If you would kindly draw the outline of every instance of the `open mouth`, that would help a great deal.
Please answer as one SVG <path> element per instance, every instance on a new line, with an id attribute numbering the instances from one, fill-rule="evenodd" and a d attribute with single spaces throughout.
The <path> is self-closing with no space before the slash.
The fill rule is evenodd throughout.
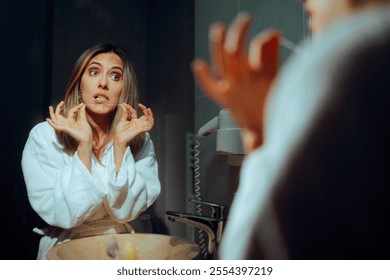
<path id="1" fill-rule="evenodd" d="M 94 94 L 94 99 L 99 101 L 108 100 L 109 100 L 109 97 L 107 95 L 103 94 L 96 94 L 95 96 Z"/>

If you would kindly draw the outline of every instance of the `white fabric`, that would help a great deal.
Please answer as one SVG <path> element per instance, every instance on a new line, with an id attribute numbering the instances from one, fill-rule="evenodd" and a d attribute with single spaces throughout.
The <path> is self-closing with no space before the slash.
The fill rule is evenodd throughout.
<path id="1" fill-rule="evenodd" d="M 135 218 L 152 204 L 159 195 L 161 186 L 158 177 L 158 167 L 152 142 L 148 133 L 143 147 L 135 161 L 129 147 L 127 149 L 121 166 L 117 176 L 114 160 L 114 150 L 112 141 L 106 149 L 100 163 L 93 156 L 91 174 L 78 157 L 77 152 L 72 155 L 66 154 L 59 143 L 54 130 L 46 121 L 36 125 L 31 131 L 25 146 L 22 159 L 22 168 L 27 188 L 28 196 L 31 206 L 47 224 L 53 227 L 45 231 L 46 236 L 42 240 L 40 250 L 39 256 L 45 255 L 42 251 L 47 252 L 56 242 L 58 238 L 62 240 L 97 234 L 131 230 L 127 223 Z"/>
<path id="2" fill-rule="evenodd" d="M 364 44 L 364 37 L 368 42 L 371 36 L 382 36 L 379 32 L 372 34 L 374 30 L 386 24 L 389 26 L 390 8 L 383 8 L 379 11 L 371 11 L 340 22 L 329 28 L 326 33 L 310 42 L 305 42 L 301 54 L 292 57 L 285 66 L 273 91 L 267 107 L 266 116 L 265 139 L 264 145 L 245 159 L 242 166 L 239 187 L 232 204 L 227 224 L 220 247 L 219 255 L 220 259 L 245 259 L 253 243 L 253 235 L 258 239 L 267 239 L 267 243 L 262 243 L 265 257 L 272 259 L 287 258 L 288 254 L 280 236 L 280 231 L 277 227 L 277 221 L 273 221 L 272 207 L 267 207 L 270 200 L 270 196 L 276 181 L 282 173 L 287 161 L 310 127 L 316 116 L 332 95 L 332 78 L 338 70 L 339 63 L 347 52 L 356 44 Z M 267 227 L 268 231 L 261 232 L 262 227 Z M 266 233 L 273 236 L 260 236 Z"/>

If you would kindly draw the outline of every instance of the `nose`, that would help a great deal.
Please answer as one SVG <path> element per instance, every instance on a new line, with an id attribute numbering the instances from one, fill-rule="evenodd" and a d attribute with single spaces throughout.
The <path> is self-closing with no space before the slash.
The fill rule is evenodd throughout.
<path id="1" fill-rule="evenodd" d="M 98 87 L 102 89 L 108 89 L 108 80 L 106 75 L 100 75 Z"/>

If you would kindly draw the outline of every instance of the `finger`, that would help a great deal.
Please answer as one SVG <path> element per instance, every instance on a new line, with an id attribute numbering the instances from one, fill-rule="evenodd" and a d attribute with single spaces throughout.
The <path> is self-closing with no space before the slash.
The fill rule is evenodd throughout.
<path id="1" fill-rule="evenodd" d="M 138 118 L 138 116 L 137 112 L 131 105 L 124 103 L 124 105 L 127 109 L 129 113 L 130 117 L 130 119 L 134 119 Z"/>
<path id="2" fill-rule="evenodd" d="M 244 49 L 245 41 L 248 30 L 252 20 L 251 16 L 247 13 L 243 12 L 237 16 L 228 29 L 226 34 L 226 38 L 224 46 L 224 49 L 227 53 L 232 55 L 237 54 Z"/>
<path id="3" fill-rule="evenodd" d="M 53 106 L 49 106 L 49 116 L 50 114 L 51 121 L 56 123 L 57 121 L 57 117 L 54 111 L 54 110 Z"/>
<path id="4" fill-rule="evenodd" d="M 54 116 L 54 111 L 53 106 L 49 106 L 49 112 L 50 118 L 53 118 Z"/>
<path id="5" fill-rule="evenodd" d="M 154 125 L 154 118 L 152 117 L 151 116 L 150 121 L 151 129 Z"/>
<path id="6" fill-rule="evenodd" d="M 150 117 L 153 118 L 154 118 L 153 112 L 152 112 L 151 108 L 149 108 L 147 109 Z"/>
<path id="7" fill-rule="evenodd" d="M 224 25 L 220 23 L 215 23 L 210 27 L 209 38 L 209 45 L 210 53 L 212 64 L 212 69 L 218 77 L 224 77 L 226 72 L 225 68 L 224 53 L 224 47 L 223 47 L 226 35 L 226 29 Z"/>
<path id="8" fill-rule="evenodd" d="M 138 118 L 138 114 L 136 110 L 130 105 L 125 103 L 123 103 L 123 106 L 126 108 L 127 112 L 127 119 L 136 119 Z"/>
<path id="9" fill-rule="evenodd" d="M 81 105 L 78 111 L 78 115 L 77 115 L 80 120 L 85 120 L 87 119 L 86 114 L 86 104 L 82 103 L 79 105 Z"/>
<path id="10" fill-rule="evenodd" d="M 149 131 L 153 128 L 154 124 L 154 120 L 152 119 L 148 121 L 147 130 L 148 131 Z"/>
<path id="11" fill-rule="evenodd" d="M 138 107 L 142 110 L 143 110 L 143 111 L 147 109 L 148 108 L 144 105 L 140 103 L 138 103 Z"/>
<path id="12" fill-rule="evenodd" d="M 209 95 L 212 98 L 221 103 L 222 95 L 228 91 L 230 86 L 226 80 L 220 80 L 214 79 L 210 72 L 209 68 L 206 62 L 202 60 L 198 59 L 193 62 L 192 67 L 195 77 L 205 93 Z"/>
<path id="13" fill-rule="evenodd" d="M 246 37 L 252 20 L 248 13 L 240 13 L 232 23 L 227 31 L 226 38 L 224 46 L 225 62 L 225 66 L 228 70 L 226 74 L 228 79 L 238 79 L 246 75 L 248 59 L 247 61 L 247 53 L 245 43 Z"/>
<path id="14" fill-rule="evenodd" d="M 281 37 L 280 33 L 274 30 L 267 30 L 257 35 L 251 42 L 249 48 L 248 63 L 251 69 L 255 71 L 261 71 L 267 73 L 271 75 L 275 75 L 277 71 L 279 63 L 279 42 Z"/>
<path id="15" fill-rule="evenodd" d="M 154 124 L 154 119 L 155 118 L 151 117 L 147 119 L 143 126 L 144 131 L 149 131 L 153 128 Z"/>
<path id="16" fill-rule="evenodd" d="M 128 116 L 129 114 L 128 110 L 125 106 L 124 104 L 119 104 L 119 105 L 121 109 L 121 116 L 120 121 L 122 122 L 126 122 L 128 120 Z"/>
<path id="17" fill-rule="evenodd" d="M 56 107 L 55 113 L 57 116 L 60 115 L 61 112 L 64 106 L 64 101 L 61 101 Z"/>
<path id="18" fill-rule="evenodd" d="M 131 119 L 137 119 L 138 117 L 137 111 L 131 106 L 129 106 L 130 116 Z"/>
<path id="19" fill-rule="evenodd" d="M 146 106 L 140 103 L 139 102 L 138 106 L 142 111 L 145 116 L 148 117 L 150 116 L 148 109 Z"/>
<path id="20" fill-rule="evenodd" d="M 80 109 L 80 108 L 84 106 L 84 103 L 81 103 L 77 105 L 70 109 L 67 116 L 69 118 L 76 118 L 76 114 Z"/>
<path id="21" fill-rule="evenodd" d="M 58 126 L 52 119 L 48 118 L 46 118 L 46 120 L 49 124 L 51 126 L 57 131 L 62 131 L 61 127 Z"/>
<path id="22" fill-rule="evenodd" d="M 50 125 L 55 129 L 57 128 L 54 126 L 56 126 L 50 118 L 46 118 L 46 120 L 49 124 Z"/>

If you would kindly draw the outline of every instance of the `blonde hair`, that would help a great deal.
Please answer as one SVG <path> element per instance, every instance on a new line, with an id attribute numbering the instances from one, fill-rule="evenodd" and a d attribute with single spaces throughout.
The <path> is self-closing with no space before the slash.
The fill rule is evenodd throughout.
<path id="1" fill-rule="evenodd" d="M 103 53 L 114 53 L 120 57 L 123 63 L 123 86 L 119 100 L 119 103 L 127 103 L 136 109 L 138 105 L 138 85 L 133 66 L 126 53 L 121 47 L 111 44 L 99 44 L 88 49 L 80 56 L 76 62 L 70 77 L 69 83 L 66 90 L 64 101 L 64 107 L 62 113 L 66 116 L 69 110 L 80 103 L 79 95 L 81 78 L 90 60 L 97 55 Z M 65 153 L 72 154 L 77 150 L 78 144 L 75 140 L 66 133 L 60 132 L 58 135 L 59 142 L 63 145 Z M 143 144 L 145 138 L 143 134 L 137 136 L 128 143 L 135 159 Z M 111 136 L 113 131 L 119 121 L 120 117 L 120 110 L 115 109 L 111 116 L 111 124 L 107 132 Z M 112 138 L 109 136 L 103 146 L 104 148 Z M 93 154 L 98 158 L 97 152 L 95 149 Z M 93 134 L 96 134 L 92 126 Z"/>

